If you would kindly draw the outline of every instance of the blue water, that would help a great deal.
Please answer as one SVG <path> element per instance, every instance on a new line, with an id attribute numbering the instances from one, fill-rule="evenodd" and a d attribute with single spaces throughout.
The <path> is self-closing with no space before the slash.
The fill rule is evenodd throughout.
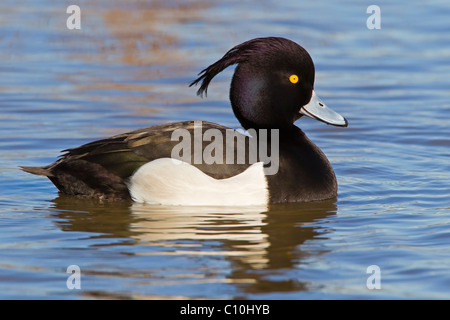
<path id="1" fill-rule="evenodd" d="M 390 1 L 362 2 L 238 1 L 77 1 L 82 13 L 81 30 L 67 30 L 67 3 L 4 0 L 0 4 L 0 251 L 0 299 L 162 298 L 279 299 L 450 299 L 450 22 L 450 6 L 447 1 L 394 3 Z M 298 42 L 309 51 L 316 65 L 315 90 L 324 102 L 349 120 L 349 128 L 335 128 L 304 117 L 297 123 L 330 159 L 340 184 L 337 201 L 258 208 L 196 208 L 149 206 L 126 203 L 106 203 L 61 196 L 48 180 L 21 172 L 18 167 L 51 164 L 64 149 L 143 126 L 197 118 L 238 128 L 227 99 L 232 67 L 212 81 L 207 99 L 200 99 L 188 85 L 202 69 L 217 60 L 234 45 L 258 36 L 282 36 Z M 373 3 L 381 8 L 381 29 L 368 29 L 366 8 Z M 68 288 L 66 282 L 68 265 L 80 266 L 81 290 Z M 379 266 L 380 289 L 368 289 L 368 266 Z"/>

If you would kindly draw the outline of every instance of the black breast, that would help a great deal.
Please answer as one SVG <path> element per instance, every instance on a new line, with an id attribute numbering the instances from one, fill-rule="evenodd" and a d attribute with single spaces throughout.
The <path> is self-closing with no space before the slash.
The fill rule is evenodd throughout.
<path id="1" fill-rule="evenodd" d="M 335 198 L 337 194 L 337 183 L 335 175 L 330 163 L 322 151 L 313 143 L 306 136 L 299 128 L 294 127 L 294 131 L 280 133 L 280 143 L 279 170 L 277 174 L 267 176 L 271 203 L 312 201 Z"/>

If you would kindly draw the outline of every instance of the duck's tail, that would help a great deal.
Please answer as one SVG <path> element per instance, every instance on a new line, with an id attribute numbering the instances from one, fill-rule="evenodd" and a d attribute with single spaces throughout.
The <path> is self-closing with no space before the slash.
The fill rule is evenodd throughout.
<path id="1" fill-rule="evenodd" d="M 44 167 L 29 167 L 21 166 L 20 169 L 28 173 L 30 173 L 36 175 L 44 176 L 48 177 L 52 177 L 54 176 L 50 171 L 48 166 Z"/>

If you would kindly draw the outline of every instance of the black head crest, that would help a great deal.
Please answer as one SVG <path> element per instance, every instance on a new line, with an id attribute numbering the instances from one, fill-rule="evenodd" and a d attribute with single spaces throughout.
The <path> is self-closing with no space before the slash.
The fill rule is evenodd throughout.
<path id="1" fill-rule="evenodd" d="M 269 37 L 264 38 L 258 38 L 247 41 L 234 47 L 227 52 L 222 58 L 199 73 L 199 78 L 190 83 L 190 87 L 201 82 L 200 87 L 196 93 L 203 98 L 203 94 L 207 95 L 207 90 L 210 82 L 215 76 L 226 68 L 234 64 L 241 63 L 249 60 L 249 58 L 267 51 L 273 47 L 281 48 L 286 41 L 292 42 L 291 41 L 283 38 Z"/>

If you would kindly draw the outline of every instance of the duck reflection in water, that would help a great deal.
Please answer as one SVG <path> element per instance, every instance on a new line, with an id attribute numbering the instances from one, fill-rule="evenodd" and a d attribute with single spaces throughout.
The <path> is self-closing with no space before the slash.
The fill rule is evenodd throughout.
<path id="1" fill-rule="evenodd" d="M 95 233 L 95 238 L 108 238 L 113 240 L 105 246 L 124 246 L 120 249 L 127 251 L 127 245 L 140 246 L 139 250 L 129 249 L 128 254 L 143 257 L 140 269 L 145 269 L 149 260 L 172 256 L 187 257 L 185 269 L 176 271 L 190 273 L 198 266 L 199 261 L 204 257 L 223 259 L 229 262 L 226 282 L 239 284 L 239 288 L 247 292 L 256 293 L 271 292 L 275 288 L 279 291 L 291 291 L 306 290 L 305 285 L 297 279 L 285 279 L 281 281 L 269 280 L 267 276 L 275 274 L 281 269 L 292 269 L 311 253 L 302 251 L 302 245 L 305 241 L 314 239 L 320 232 L 314 222 L 336 214 L 336 199 L 317 202 L 248 207 L 197 207 L 161 206 L 122 202 L 110 202 L 100 203 L 96 200 L 60 196 L 53 200 L 52 215 L 58 218 L 55 222 L 64 231 L 75 231 Z M 215 271 L 206 269 L 202 282 L 209 277 L 214 277 Z M 129 267 L 120 265 L 121 272 Z M 225 280 L 214 278 L 210 282 Z M 136 273 L 132 268 L 129 273 Z"/>

